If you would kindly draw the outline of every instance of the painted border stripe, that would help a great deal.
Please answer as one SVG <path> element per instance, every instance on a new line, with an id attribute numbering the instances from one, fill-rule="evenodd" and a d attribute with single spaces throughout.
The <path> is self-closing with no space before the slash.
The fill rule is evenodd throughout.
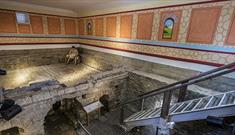
<path id="1" fill-rule="evenodd" d="M 113 38 L 99 37 L 93 37 L 79 36 L 80 39 L 96 40 L 100 41 L 104 41 L 120 43 L 125 43 L 139 45 L 144 45 L 155 46 L 166 47 L 180 49 L 194 50 L 198 51 L 202 51 L 218 53 L 233 54 L 235 54 L 235 47 L 232 48 L 231 46 L 229 47 L 214 46 L 210 44 L 206 45 L 190 44 L 184 44 L 169 42 L 159 42 L 153 41 L 137 40 L 117 38 Z"/>
<path id="2" fill-rule="evenodd" d="M 151 41 L 137 40 L 127 39 L 117 38 L 97 37 L 92 36 L 92 37 L 83 36 L 75 35 L 28 35 L 30 34 L 19 35 L 15 36 L 17 35 L 0 34 L 0 39 L 3 38 L 72 38 L 77 39 L 75 38 L 81 39 L 92 40 L 103 41 L 120 43 L 124 43 L 138 45 L 158 46 L 163 47 L 174 48 L 179 49 L 183 49 L 197 51 L 211 52 L 215 53 L 232 54 L 234 55 L 235 53 L 235 47 L 229 46 L 216 46 L 208 44 L 208 45 L 188 44 L 184 44 L 169 42 L 163 42 Z M 69 42 L 51 42 L 39 43 L 41 42 L 35 43 L 0 43 L 0 45 L 4 45 L 31 44 L 72 44 L 72 43 L 76 44 L 78 42 L 71 42 L 67 41 Z"/>
<path id="3" fill-rule="evenodd" d="M 125 49 L 121 49 L 110 47 L 99 46 L 91 44 L 87 44 L 81 43 L 79 44 L 84 45 L 95 47 L 101 48 L 114 50 L 126 52 L 138 54 L 149 56 L 151 56 L 161 58 L 173 60 L 180 61 L 188 62 L 192 63 L 196 63 L 206 65 L 217 67 L 224 65 L 224 64 L 215 63 L 209 62 L 204 61 L 196 60 L 181 58 L 174 57 L 168 56 L 159 55 L 155 54 L 151 54 L 142 52 L 133 51 Z"/>

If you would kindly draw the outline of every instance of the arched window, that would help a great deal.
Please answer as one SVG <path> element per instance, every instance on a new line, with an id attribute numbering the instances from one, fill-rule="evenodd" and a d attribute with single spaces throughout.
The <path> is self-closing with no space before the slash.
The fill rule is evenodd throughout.
<path id="1" fill-rule="evenodd" d="M 164 23 L 163 34 L 162 38 L 165 39 L 172 39 L 174 24 L 174 19 L 173 18 L 170 18 L 166 19 Z"/>

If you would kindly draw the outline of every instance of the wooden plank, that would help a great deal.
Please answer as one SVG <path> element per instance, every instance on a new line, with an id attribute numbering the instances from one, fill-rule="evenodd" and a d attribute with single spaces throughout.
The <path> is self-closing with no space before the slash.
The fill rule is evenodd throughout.
<path id="1" fill-rule="evenodd" d="M 87 114 L 88 113 L 89 113 L 98 109 L 104 106 L 103 105 L 100 101 L 99 101 L 97 101 L 95 102 L 83 107 Z"/>

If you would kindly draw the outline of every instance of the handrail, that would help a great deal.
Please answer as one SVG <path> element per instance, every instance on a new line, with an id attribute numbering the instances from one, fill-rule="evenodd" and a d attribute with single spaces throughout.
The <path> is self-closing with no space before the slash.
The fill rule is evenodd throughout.
<path id="1" fill-rule="evenodd" d="M 124 109 L 124 105 L 135 102 L 141 100 L 142 100 L 142 107 L 143 107 L 143 105 L 144 99 L 161 93 L 164 93 L 164 97 L 162 107 L 161 117 L 166 118 L 169 112 L 169 108 L 171 100 L 172 92 L 173 90 L 182 89 L 182 88 L 186 90 L 187 86 L 210 79 L 227 74 L 235 71 L 235 62 L 233 62 L 233 63 L 225 65 L 215 69 L 205 72 L 193 77 L 177 82 L 173 83 L 158 89 L 143 94 L 136 98 L 125 102 L 120 104 L 122 106 L 121 113 L 121 122 L 123 122 Z"/>
<path id="2" fill-rule="evenodd" d="M 81 127 L 86 133 L 87 135 L 91 135 L 91 134 L 83 125 L 78 119 L 77 121 L 78 123 Z"/>
<path id="3" fill-rule="evenodd" d="M 202 73 L 197 76 L 193 77 L 174 83 L 168 85 L 152 91 L 146 93 L 141 95 L 138 97 L 134 99 L 127 101 L 123 103 L 120 104 L 122 105 L 129 104 L 129 103 L 137 101 L 141 99 L 146 98 L 150 96 L 151 96 L 168 91 L 173 89 L 177 89 L 188 85 L 182 85 L 184 86 L 180 85 L 183 84 L 184 84 L 190 81 L 206 76 L 223 70 L 229 68 L 235 67 L 235 62 L 227 65 L 225 65 L 220 67 L 206 72 Z M 176 87 L 172 88 L 170 87 L 174 87 L 172 86 L 179 86 L 175 88 Z M 219 76 L 226 74 L 227 74 L 229 73 L 226 73 L 222 74 Z M 191 84 L 187 84 L 189 85 L 194 83 L 190 83 Z M 233 72 L 232 70 L 231 72 Z M 218 77 L 217 75 L 216 77 Z M 205 81 L 204 79 L 203 81 Z M 195 83 L 197 82 L 193 82 Z M 179 87 L 180 86 L 182 87 Z M 169 89 L 170 88 L 172 89 Z"/>

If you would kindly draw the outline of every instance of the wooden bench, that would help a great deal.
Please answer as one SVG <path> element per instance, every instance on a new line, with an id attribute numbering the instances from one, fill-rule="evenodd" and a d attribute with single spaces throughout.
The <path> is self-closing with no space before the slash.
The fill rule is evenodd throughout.
<path id="1" fill-rule="evenodd" d="M 86 113 L 87 121 L 87 125 L 89 125 L 89 114 L 94 111 L 98 111 L 98 117 L 100 120 L 100 108 L 104 106 L 103 105 L 100 101 L 95 101 L 97 102 L 94 102 L 85 106 L 83 106 L 83 108 Z"/>

